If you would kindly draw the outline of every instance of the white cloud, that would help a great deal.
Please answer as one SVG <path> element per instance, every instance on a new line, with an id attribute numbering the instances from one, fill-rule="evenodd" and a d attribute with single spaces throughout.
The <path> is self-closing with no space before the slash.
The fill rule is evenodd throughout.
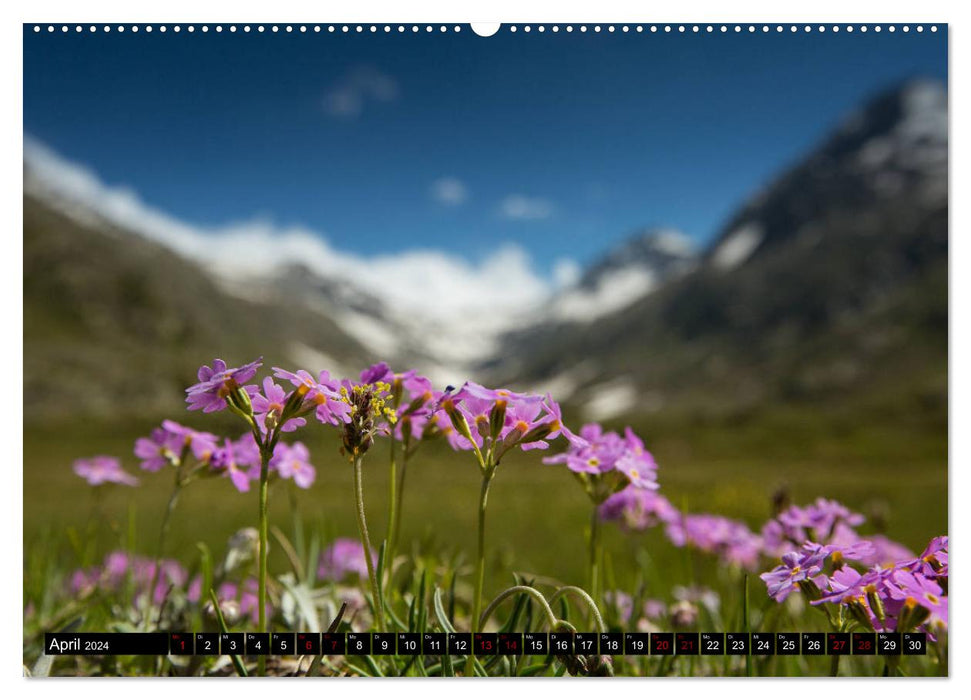
<path id="1" fill-rule="evenodd" d="M 399 96 L 399 87 L 394 79 L 372 67 L 361 66 L 352 70 L 330 87 L 323 97 L 324 112 L 334 117 L 353 118 L 359 116 L 369 101 L 380 102 L 392 102 Z"/>
<path id="2" fill-rule="evenodd" d="M 432 184 L 431 191 L 432 198 L 439 203 L 448 206 L 458 206 L 464 203 L 468 198 L 468 190 L 465 184 L 459 179 L 452 177 L 445 177 L 437 180 Z"/>
<path id="3" fill-rule="evenodd" d="M 279 226 L 267 220 L 252 220 L 210 228 L 194 226 L 147 204 L 129 189 L 105 185 L 91 170 L 67 160 L 40 143 L 26 137 L 24 147 L 25 191 L 44 198 L 74 217 L 87 210 L 120 227 L 158 242 L 220 274 L 264 276 L 292 263 L 300 263 L 326 278 L 340 280 L 373 294 L 399 315 L 426 319 L 456 329 L 494 325 L 495 332 L 521 321 L 547 301 L 553 292 L 574 276 L 570 261 L 557 261 L 553 280 L 536 272 L 528 253 L 516 244 L 504 244 L 480 261 L 471 262 L 452 252 L 432 249 L 416 249 L 400 253 L 363 256 L 337 249 L 319 232 L 300 226 Z"/>
<path id="4" fill-rule="evenodd" d="M 554 209 L 552 203 L 545 199 L 516 194 L 505 197 L 500 204 L 500 212 L 503 217 L 516 220 L 539 220 L 548 218 L 553 215 Z"/>

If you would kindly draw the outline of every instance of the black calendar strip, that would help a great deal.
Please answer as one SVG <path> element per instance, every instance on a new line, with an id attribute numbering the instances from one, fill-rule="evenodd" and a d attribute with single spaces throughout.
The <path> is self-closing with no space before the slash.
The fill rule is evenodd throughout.
<path id="1" fill-rule="evenodd" d="M 177 632 L 170 633 L 45 633 L 45 650 L 48 655 L 213 655 L 234 654 L 244 656 L 358 655 L 437 656 L 549 655 L 673 656 L 866 655 L 926 655 L 926 633 L 818 633 L 706 632 L 512 633 L 321 633 L 311 632 L 237 633 L 203 633 Z"/>

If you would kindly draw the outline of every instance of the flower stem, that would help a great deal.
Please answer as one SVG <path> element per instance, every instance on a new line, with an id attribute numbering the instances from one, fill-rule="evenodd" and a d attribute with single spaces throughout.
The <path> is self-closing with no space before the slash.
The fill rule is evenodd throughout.
<path id="1" fill-rule="evenodd" d="M 393 561 L 393 552 L 395 536 L 395 525 L 397 509 L 397 467 L 395 455 L 395 440 L 393 434 L 390 439 L 389 491 L 389 511 L 387 525 L 386 544 L 386 554 L 389 560 L 386 564 L 390 572 L 391 569 L 390 562 Z"/>
<path id="2" fill-rule="evenodd" d="M 549 603 L 541 593 L 533 587 L 522 585 L 517 585 L 509 588 L 500 593 L 486 608 L 482 614 L 479 626 L 484 626 L 484 624 L 501 603 L 511 596 L 519 594 L 524 594 L 533 598 L 538 604 L 545 616 L 551 631 L 555 631 L 558 621 Z M 603 631 L 602 628 L 597 631 Z"/>
<path id="3" fill-rule="evenodd" d="M 495 470 L 486 470 L 483 475 L 479 505 L 478 522 L 477 560 L 475 577 L 473 607 L 471 623 L 471 632 L 479 632 L 479 621 L 484 580 L 485 556 L 485 516 L 489 490 Z"/>
<path id="4" fill-rule="evenodd" d="M 564 586 L 559 588 L 549 597 L 548 602 L 551 607 L 559 598 L 568 594 L 572 594 L 583 602 L 588 608 L 593 618 L 597 631 L 602 633 L 607 631 L 603 618 L 596 604 L 591 596 L 581 588 L 573 586 Z"/>
<path id="5" fill-rule="evenodd" d="M 383 605 L 380 595 L 372 557 L 372 549 L 368 533 L 364 505 L 362 471 L 363 455 L 357 455 L 353 463 L 358 525 L 367 568 L 377 626 L 378 631 L 386 631 L 384 622 Z"/>
<path id="6" fill-rule="evenodd" d="M 395 514 L 391 541 L 392 545 L 389 557 L 393 559 L 394 547 L 397 543 L 399 539 L 404 488 L 408 462 L 408 456 L 406 452 L 402 457 L 400 473 L 397 488 L 397 502 L 395 508 Z"/>
<path id="7" fill-rule="evenodd" d="M 589 589 L 591 598 L 595 601 L 599 601 L 599 565 L 601 557 L 600 533 L 598 513 L 598 509 L 594 507 L 591 520 L 589 546 Z"/>
<path id="8" fill-rule="evenodd" d="M 264 448 L 261 452 L 261 463 L 259 501 L 259 551 L 258 574 L 258 631 L 263 634 L 267 631 L 266 608 L 266 593 L 268 542 L 268 466 L 271 455 Z M 265 655 L 258 657 L 258 672 L 260 676 L 265 676 Z"/>
<path id="9" fill-rule="evenodd" d="M 151 583 L 147 595 L 147 600 L 148 620 L 151 616 L 151 607 L 154 601 L 155 590 L 159 579 L 161 560 L 164 553 L 164 546 L 168 533 L 172 514 L 175 508 L 182 487 L 182 483 L 177 473 L 176 482 L 167 504 L 161 524 Z"/>

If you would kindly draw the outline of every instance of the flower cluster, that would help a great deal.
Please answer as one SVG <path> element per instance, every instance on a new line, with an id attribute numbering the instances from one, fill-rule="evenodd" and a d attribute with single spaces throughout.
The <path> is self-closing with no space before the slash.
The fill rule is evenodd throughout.
<path id="1" fill-rule="evenodd" d="M 860 562 L 872 556 L 873 546 L 864 540 L 845 547 L 807 542 L 799 550 L 783 554 L 782 564 L 761 576 L 771 597 L 781 602 L 795 589 L 801 590 L 816 607 L 831 604 L 843 611 L 863 629 L 882 631 L 906 631 L 921 627 L 934 634 L 947 629 L 948 619 L 948 537 L 933 538 L 920 557 L 899 561 L 888 567 L 874 566 L 862 571 L 850 566 L 848 562 Z"/>
<path id="2" fill-rule="evenodd" d="M 829 543 L 835 537 L 846 540 L 858 525 L 864 523 L 864 518 L 861 514 L 855 513 L 836 501 L 819 498 L 815 503 L 805 506 L 791 506 L 766 523 L 762 530 L 762 535 L 767 553 L 777 556 L 797 545 L 807 541 Z"/>
<path id="3" fill-rule="evenodd" d="M 645 449 L 643 441 L 628 427 L 622 435 L 612 431 L 604 431 L 599 424 L 587 424 L 582 427 L 578 436 L 573 436 L 566 452 L 543 459 L 545 464 L 565 464 L 569 470 L 575 474 L 587 493 L 596 505 L 603 504 L 612 496 L 629 487 L 636 490 L 657 489 L 657 465 L 652 455 Z M 639 497 L 631 495 L 631 500 Z"/>
<path id="4" fill-rule="evenodd" d="M 882 535 L 860 535 L 854 528 L 864 522 L 864 518 L 836 501 L 820 499 L 808 506 L 792 506 L 767 522 L 759 532 L 754 532 L 743 522 L 717 515 L 682 513 L 658 493 L 628 488 L 607 498 L 598 512 L 603 520 L 616 521 L 627 531 L 640 531 L 662 525 L 668 539 L 677 547 L 688 546 L 718 556 L 724 563 L 755 571 L 762 558 L 775 559 L 799 549 L 805 543 L 825 545 L 833 552 L 853 553 L 853 560 L 864 566 L 886 565 L 914 557 L 908 548 Z"/>
<path id="5" fill-rule="evenodd" d="M 337 538 L 321 555 L 317 574 L 319 579 L 327 581 L 340 582 L 351 573 L 364 579 L 368 575 L 365 552 L 363 547 L 359 541 L 348 538 Z M 376 560 L 372 557 L 372 561 L 376 566 Z"/>
<path id="6" fill-rule="evenodd" d="M 624 529 L 630 531 L 641 531 L 663 524 L 665 533 L 670 542 L 678 547 L 690 546 L 704 552 L 718 556 L 724 563 L 739 566 L 751 570 L 756 567 L 763 552 L 761 537 L 750 530 L 743 522 L 717 515 L 682 513 L 664 497 L 655 492 L 629 487 L 608 498 L 599 508 L 599 517 L 604 520 L 619 522 Z"/>
<path id="7" fill-rule="evenodd" d="M 236 441 L 226 439 L 221 447 L 215 452 L 210 463 L 212 473 L 228 477 L 239 492 L 248 492 L 252 482 L 260 479 L 261 461 L 260 450 L 252 434 L 245 434 Z M 285 479 L 292 479 L 296 485 L 302 488 L 309 488 L 315 480 L 316 470 L 310 462 L 309 451 L 303 443 L 297 442 L 290 444 L 280 442 L 275 445 L 272 456 L 268 464 L 269 473 Z"/>
<path id="8" fill-rule="evenodd" d="M 690 545 L 701 551 L 719 556 L 724 562 L 751 569 L 757 566 L 762 552 L 762 540 L 742 522 L 721 516 L 708 514 L 685 514 L 680 518 L 666 523 L 666 532 L 669 539 L 676 546 Z"/>
<path id="9" fill-rule="evenodd" d="M 392 428 L 397 421 L 397 414 L 393 405 L 392 386 L 386 379 L 393 378 L 393 374 L 386 363 L 380 363 L 360 372 L 360 382 L 355 383 L 345 379 L 340 384 L 340 399 L 347 408 L 347 419 L 341 427 L 343 453 L 352 461 L 358 458 L 368 451 L 377 435 L 390 435 Z"/>
<path id="10" fill-rule="evenodd" d="M 259 616 L 259 606 L 257 593 L 258 583 L 256 578 L 250 577 L 239 583 L 232 581 L 224 581 L 216 589 L 216 597 L 219 603 L 220 611 L 229 624 L 236 624 L 242 619 L 247 619 L 250 624 L 256 624 Z M 189 584 L 186 597 L 189 602 L 196 603 L 201 603 L 206 596 L 202 590 L 202 576 L 195 576 Z M 270 615 L 272 611 L 268 601 L 266 609 L 266 614 Z"/>
<path id="11" fill-rule="evenodd" d="M 140 467 L 148 472 L 156 472 L 168 466 L 179 467 L 185 463 L 190 455 L 201 465 L 208 464 L 216 453 L 218 449 L 219 438 L 211 433 L 198 431 L 169 420 L 164 420 L 160 427 L 153 429 L 148 437 L 138 438 L 134 445 L 134 455 L 141 460 Z"/>
<path id="12" fill-rule="evenodd" d="M 297 404 L 297 413 L 301 415 L 312 413 L 321 424 L 339 425 L 348 421 L 350 409 L 346 402 L 341 400 L 340 390 L 341 382 L 332 378 L 326 370 L 320 371 L 316 379 L 307 370 L 289 371 L 274 366 L 274 376 L 290 383 L 295 388 L 291 395 L 293 402 Z M 267 391 L 268 407 L 272 407 L 274 420 L 278 423 L 282 416 L 282 411 L 291 399 L 271 401 Z M 279 399 L 281 394 L 274 388 L 274 398 Z M 294 428 L 300 426 L 294 423 Z"/>
<path id="13" fill-rule="evenodd" d="M 153 604 L 160 605 L 172 587 L 180 588 L 184 587 L 188 578 L 186 571 L 177 561 L 166 559 L 160 560 L 156 574 L 156 563 L 150 559 L 119 550 L 108 553 L 101 565 L 74 571 L 70 578 L 70 589 L 75 596 L 85 596 L 96 590 L 116 592 L 124 589 L 130 582 L 136 599 L 145 596 L 154 581 L 155 585 L 151 598 Z"/>
<path id="14" fill-rule="evenodd" d="M 112 483 L 133 486 L 137 485 L 138 479 L 123 470 L 120 461 L 115 457 L 101 455 L 89 458 L 79 459 L 74 462 L 73 469 L 76 474 L 86 480 L 90 485 L 95 486 Z"/>
<path id="15" fill-rule="evenodd" d="M 817 590 L 809 586 L 825 585 L 827 581 L 824 570 L 829 563 L 835 569 L 841 568 L 845 560 L 853 560 L 858 561 L 869 554 L 871 550 L 869 543 L 863 542 L 847 547 L 838 547 L 834 545 L 823 545 L 813 542 L 806 542 L 799 550 L 785 553 L 782 557 L 782 563 L 771 571 L 760 575 L 766 584 L 769 596 L 780 602 L 786 599 L 790 593 L 798 589 L 804 590 L 812 597 L 818 597 Z"/>
<path id="16" fill-rule="evenodd" d="M 525 451 L 549 448 L 549 441 L 561 435 L 572 441 L 578 440 L 563 424 L 560 408 L 548 394 L 544 396 L 515 392 L 505 389 L 490 389 L 473 382 L 467 382 L 457 391 L 446 391 L 438 399 L 429 420 L 434 420 L 435 426 L 445 435 L 453 450 L 473 450 L 484 468 L 486 464 L 497 465 L 507 452 L 517 447 Z"/>
<path id="17" fill-rule="evenodd" d="M 598 512 L 602 520 L 619 522 L 622 528 L 628 531 L 642 531 L 663 524 L 673 523 L 681 518 L 681 514 L 667 499 L 656 491 L 631 486 L 608 497 L 600 506 Z"/>
<path id="18" fill-rule="evenodd" d="M 201 366 L 198 372 L 198 382 L 186 389 L 188 410 L 218 411 L 228 408 L 248 419 L 261 435 L 266 435 L 278 429 L 283 432 L 291 432 L 307 424 L 305 416 L 312 414 L 323 424 L 338 425 L 349 422 L 352 408 L 341 394 L 341 383 L 331 378 L 328 372 L 322 370 L 316 378 L 305 370 L 291 371 L 277 367 L 273 368 L 273 377 L 264 377 L 261 391 L 258 385 L 245 383 L 254 378 L 262 363 L 262 357 L 239 368 L 228 368 L 224 360 L 216 358 L 211 366 Z M 289 392 L 274 381 L 274 377 L 291 384 L 293 389 Z"/>
<path id="19" fill-rule="evenodd" d="M 177 468 L 179 482 L 184 484 L 195 478 L 210 476 L 227 476 L 239 492 L 248 492 L 252 481 L 259 480 L 261 467 L 261 451 L 252 433 L 247 433 L 236 440 L 222 439 L 210 433 L 194 430 L 167 419 L 148 436 L 136 439 L 134 453 L 141 461 L 141 468 L 154 473 L 168 466 Z M 310 460 L 309 449 L 301 442 L 290 443 L 276 442 L 268 466 L 270 475 L 292 480 L 300 488 L 309 488 L 315 480 L 316 471 Z M 254 407 L 258 404 L 254 396 Z"/>
<path id="20" fill-rule="evenodd" d="M 394 429 L 395 438 L 408 446 L 421 441 L 433 439 L 442 435 L 454 434 L 454 430 L 449 419 L 442 420 L 443 415 L 435 410 L 445 393 L 434 389 L 430 379 L 412 370 L 384 378 L 391 383 L 393 405 L 396 410 L 397 420 Z"/>
<path id="21" fill-rule="evenodd" d="M 792 506 L 784 510 L 764 525 L 761 532 L 764 554 L 771 558 L 777 558 L 806 542 L 814 542 L 844 548 L 863 541 L 869 543 L 868 552 L 856 561 L 866 566 L 887 565 L 913 557 L 913 553 L 906 547 L 882 535 L 861 535 L 856 529 L 865 522 L 864 516 L 849 509 L 837 501 L 819 498 L 812 504 L 805 506 Z"/>

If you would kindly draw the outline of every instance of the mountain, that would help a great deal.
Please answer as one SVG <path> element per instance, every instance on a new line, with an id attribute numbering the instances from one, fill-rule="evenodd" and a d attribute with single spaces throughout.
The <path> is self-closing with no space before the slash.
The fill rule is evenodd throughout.
<path id="1" fill-rule="evenodd" d="M 880 95 L 852 115 L 815 149 L 744 202 L 702 252 L 673 228 L 642 229 L 583 271 L 575 283 L 550 295 L 543 289 L 522 289 L 524 263 L 514 252 L 477 268 L 430 251 L 393 259 L 352 259 L 306 232 L 276 231 L 272 247 L 254 245 L 268 238 L 258 231 L 203 231 L 182 223 L 36 148 L 25 149 L 24 242 L 24 409 L 27 422 L 65 416 L 157 415 L 176 409 L 197 365 L 218 355 L 237 363 L 264 353 L 267 362 L 351 374 L 375 359 L 418 368 L 442 386 L 471 378 L 550 392 L 597 420 L 637 412 L 730 413 L 787 402 L 868 401 L 947 409 L 947 93 L 941 84 L 917 81 Z M 451 296 L 447 305 L 435 304 L 444 292 Z"/>
<path id="2" fill-rule="evenodd" d="M 694 245 L 688 237 L 673 229 L 647 229 L 633 235 L 621 245 L 610 251 L 586 270 L 576 284 L 560 292 L 535 323 L 542 323 L 549 317 L 555 321 L 587 323 L 620 310 L 672 279 L 690 270 L 696 263 L 698 255 Z"/>
<path id="3" fill-rule="evenodd" d="M 913 229 L 913 218 L 947 205 L 948 122 L 947 93 L 942 83 L 918 81 L 879 96 L 849 118 L 818 150 L 751 200 L 727 223 L 706 257 L 716 267 L 731 268 L 798 238 L 811 238 L 821 231 L 841 224 L 832 218 L 892 206 L 900 197 L 907 219 L 891 224 L 896 229 Z M 878 234 L 874 222 L 860 222 L 854 230 Z"/>
<path id="4" fill-rule="evenodd" d="M 499 376 L 554 388 L 585 407 L 589 416 L 601 418 L 623 412 L 681 408 L 706 412 L 739 410 L 780 401 L 805 401 L 893 394 L 892 386 L 939 406 L 946 402 L 948 209 L 947 204 L 947 97 L 944 85 L 916 81 L 877 97 L 837 128 L 819 147 L 766 186 L 729 219 L 695 268 L 624 308 L 590 323 L 558 323 L 513 333 L 505 341 L 514 360 L 491 368 Z"/>
<path id="5" fill-rule="evenodd" d="M 264 353 L 267 363 L 314 367 L 356 365 L 373 357 L 324 315 L 294 304 L 244 300 L 226 291 L 203 269 L 163 246 L 118 227 L 89 211 L 71 207 L 71 217 L 48 202 L 26 193 L 24 197 L 24 422 L 79 416 L 159 415 L 166 411 L 182 410 L 183 389 L 194 381 L 195 367 L 215 357 L 241 363 Z"/>

